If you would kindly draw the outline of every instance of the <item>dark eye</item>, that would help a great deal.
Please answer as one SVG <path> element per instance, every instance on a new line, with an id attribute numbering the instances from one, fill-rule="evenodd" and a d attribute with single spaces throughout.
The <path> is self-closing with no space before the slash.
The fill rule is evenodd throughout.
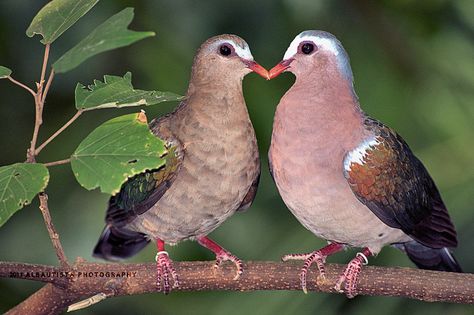
<path id="1" fill-rule="evenodd" d="M 304 43 L 301 47 L 301 49 L 302 53 L 307 54 L 309 54 L 314 51 L 314 45 L 311 43 Z"/>
<path id="2" fill-rule="evenodd" d="M 232 53 L 232 49 L 228 46 L 230 45 L 223 44 L 225 45 L 221 45 L 219 49 L 220 54 L 224 56 L 228 56 Z"/>

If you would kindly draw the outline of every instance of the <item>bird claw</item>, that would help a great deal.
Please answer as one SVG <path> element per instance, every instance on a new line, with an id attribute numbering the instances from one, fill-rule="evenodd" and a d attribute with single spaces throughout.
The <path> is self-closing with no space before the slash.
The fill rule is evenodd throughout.
<path id="1" fill-rule="evenodd" d="M 334 288 L 338 292 L 342 293 L 344 292 L 348 298 L 354 298 L 357 294 L 357 286 L 362 267 L 368 263 L 367 257 L 362 253 L 357 253 L 357 255 L 347 266 L 343 273 L 339 278 Z M 343 282 L 344 284 L 344 289 L 343 291 L 342 287 Z"/>
<path id="2" fill-rule="evenodd" d="M 217 254 L 216 255 L 216 261 L 214 265 L 214 269 L 217 270 L 222 262 L 227 261 L 231 261 L 236 267 L 237 268 L 236 275 L 233 279 L 234 280 L 238 280 L 243 272 L 243 265 L 241 260 L 236 256 L 225 250 L 223 250 Z"/>
<path id="3" fill-rule="evenodd" d="M 302 268 L 300 273 L 300 277 L 301 287 L 304 293 L 307 294 L 307 273 L 311 265 L 316 261 L 320 274 L 318 278 L 321 281 L 325 280 L 325 270 L 324 263 L 325 265 L 326 256 L 322 254 L 320 250 L 318 250 L 311 253 L 299 254 L 289 254 L 282 257 L 282 261 L 295 260 L 303 260 L 305 261 Z"/>
<path id="4" fill-rule="evenodd" d="M 179 287 L 179 282 L 177 273 L 173 265 L 173 263 L 166 251 L 159 251 L 156 255 L 155 259 L 157 264 L 157 280 L 158 292 L 162 292 L 165 294 L 169 294 L 172 289 Z M 170 279 L 174 283 L 170 287 Z"/>

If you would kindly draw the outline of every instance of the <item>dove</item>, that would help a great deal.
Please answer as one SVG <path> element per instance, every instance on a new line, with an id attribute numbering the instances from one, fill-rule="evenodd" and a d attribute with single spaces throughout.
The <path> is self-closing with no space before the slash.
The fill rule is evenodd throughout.
<path id="1" fill-rule="evenodd" d="M 348 265 L 335 284 L 335 289 L 351 298 L 357 294 L 357 284 L 362 266 L 368 263 L 368 258 L 378 254 L 385 245 L 393 245 L 406 253 L 419 268 L 457 272 L 462 270 L 449 249 L 457 247 L 457 237 L 455 229 L 435 183 L 422 163 L 413 153 L 407 144 L 395 131 L 364 113 L 360 106 L 353 84 L 353 76 L 348 56 L 341 43 L 331 34 L 323 31 L 311 30 L 298 34 L 288 48 L 281 62 L 269 71 L 269 79 L 274 78 L 284 71 L 292 72 L 297 79 L 280 101 L 275 112 L 269 158 L 270 170 L 283 201 L 303 226 L 317 236 L 329 242 L 328 246 L 310 253 L 285 255 L 282 260 L 305 260 L 300 275 L 302 290 L 306 292 L 307 271 L 314 262 L 318 266 L 321 281 L 325 279 L 324 264 L 328 256 L 349 247 L 363 248 Z"/>
<path id="2" fill-rule="evenodd" d="M 195 55 L 188 89 L 185 98 L 173 112 L 152 121 L 149 126 L 154 135 L 165 141 L 168 152 L 165 166 L 136 175 L 122 185 L 120 192 L 110 198 L 106 215 L 106 226 L 93 252 L 93 256 L 109 260 L 118 260 L 133 256 L 151 241 L 156 241 L 157 284 L 160 290 L 166 293 L 179 286 L 178 276 L 164 244 L 174 245 L 185 240 L 194 240 L 216 254 L 216 269 L 222 261 L 230 261 L 237 266 L 236 279 L 243 273 L 243 267 L 240 259 L 206 236 L 237 211 L 249 208 L 255 197 L 260 175 L 260 162 L 255 132 L 248 113 L 242 90 L 242 82 L 245 75 L 253 71 L 267 79 L 267 70 L 255 62 L 247 43 L 238 36 L 225 34 L 213 37 L 203 43 Z"/>

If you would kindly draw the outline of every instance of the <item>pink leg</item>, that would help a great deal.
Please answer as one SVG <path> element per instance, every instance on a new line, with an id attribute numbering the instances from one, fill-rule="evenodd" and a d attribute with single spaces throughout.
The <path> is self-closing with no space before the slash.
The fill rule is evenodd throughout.
<path id="1" fill-rule="evenodd" d="M 164 294 L 168 294 L 172 288 L 178 288 L 179 284 L 177 273 L 173 266 L 172 261 L 169 257 L 168 253 L 165 250 L 165 244 L 163 240 L 157 239 L 157 249 L 158 251 L 155 258 L 157 265 L 157 284 L 159 288 L 159 291 L 163 291 Z M 174 286 L 170 287 L 170 275 L 173 281 L 173 285 Z"/>
<path id="2" fill-rule="evenodd" d="M 311 253 L 301 254 L 291 254 L 283 256 L 282 259 L 283 261 L 294 260 L 305 260 L 304 264 L 301 270 L 300 276 L 301 286 L 304 293 L 307 293 L 307 273 L 309 268 L 315 261 L 320 273 L 320 278 L 323 279 L 325 278 L 325 263 L 326 257 L 340 251 L 345 247 L 341 244 L 337 243 L 332 243 L 318 250 Z"/>
<path id="3" fill-rule="evenodd" d="M 202 237 L 197 239 L 198 243 L 204 247 L 210 250 L 216 254 L 216 262 L 214 266 L 217 270 L 222 261 L 230 261 L 236 265 L 237 271 L 236 275 L 233 280 L 237 280 L 243 272 L 243 266 L 241 260 L 237 257 L 229 252 L 213 241 L 207 237 Z"/>
<path id="4" fill-rule="evenodd" d="M 348 298 L 354 298 L 357 294 L 356 290 L 358 281 L 362 266 L 368 264 L 368 260 L 367 257 L 374 256 L 368 248 L 364 248 L 361 252 L 357 253 L 356 257 L 348 264 L 345 270 L 337 282 L 335 286 L 335 290 L 339 292 L 345 292 Z M 345 283 L 344 287 L 344 291 L 341 289 L 342 283 Z"/>

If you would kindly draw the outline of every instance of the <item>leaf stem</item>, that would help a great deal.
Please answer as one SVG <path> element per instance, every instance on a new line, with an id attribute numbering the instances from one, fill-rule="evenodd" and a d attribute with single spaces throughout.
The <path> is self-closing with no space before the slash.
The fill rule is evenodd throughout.
<path id="1" fill-rule="evenodd" d="M 59 129 L 44 142 L 38 147 L 34 153 L 36 155 L 38 155 L 44 147 L 57 137 L 60 134 L 76 120 L 83 112 L 83 110 L 78 110 L 74 116 Z"/>
<path id="2" fill-rule="evenodd" d="M 13 83 L 23 88 L 33 95 L 33 96 L 36 100 L 36 93 L 30 88 L 24 84 L 16 80 L 10 76 L 8 76 L 7 79 L 11 81 Z"/>
<path id="3" fill-rule="evenodd" d="M 54 166 L 61 165 L 70 163 L 71 159 L 69 158 L 65 159 L 52 162 L 44 163 L 43 163 L 45 167 Z"/>

